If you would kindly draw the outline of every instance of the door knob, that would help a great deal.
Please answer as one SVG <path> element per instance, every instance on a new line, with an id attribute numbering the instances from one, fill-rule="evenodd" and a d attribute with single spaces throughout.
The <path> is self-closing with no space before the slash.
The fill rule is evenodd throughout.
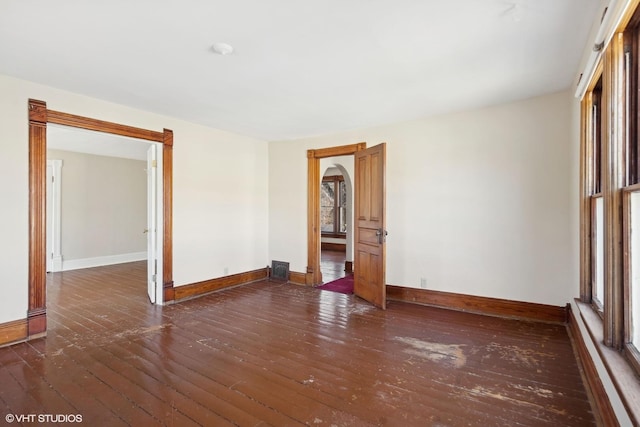
<path id="1" fill-rule="evenodd" d="M 387 230 L 379 229 L 376 231 L 376 235 L 378 239 L 378 243 L 381 244 L 385 242 L 386 241 L 386 237 L 388 234 Z"/>

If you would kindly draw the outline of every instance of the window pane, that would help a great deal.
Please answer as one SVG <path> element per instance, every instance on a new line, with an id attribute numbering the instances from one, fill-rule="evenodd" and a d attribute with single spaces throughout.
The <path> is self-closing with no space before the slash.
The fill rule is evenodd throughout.
<path id="1" fill-rule="evenodd" d="M 334 232 L 335 212 L 333 207 L 326 207 L 322 206 L 320 214 L 321 228 L 321 232 Z"/>
<path id="2" fill-rule="evenodd" d="M 323 182 L 321 188 L 321 198 L 320 202 L 322 207 L 333 207 L 335 202 L 334 196 L 335 197 L 334 182 Z"/>
<path id="3" fill-rule="evenodd" d="M 630 284 L 630 302 L 629 313 L 631 317 L 631 341 L 637 349 L 640 345 L 640 230 L 637 228 L 640 227 L 640 193 L 635 192 L 631 194 L 631 204 L 630 208 L 631 215 L 630 258 L 631 269 Z"/>
<path id="4" fill-rule="evenodd" d="M 344 181 L 340 181 L 339 184 L 339 195 L 340 199 L 339 202 L 339 206 L 346 206 L 347 202 L 346 187 L 346 185 Z"/>
<path id="5" fill-rule="evenodd" d="M 604 237 L 603 228 L 604 224 L 603 201 L 602 196 L 595 199 L 596 206 L 595 211 L 595 237 L 596 235 L 595 244 L 596 263 L 595 268 L 595 283 L 592 292 L 593 293 L 592 298 L 598 301 L 601 306 L 604 301 Z"/>
<path id="6" fill-rule="evenodd" d="M 347 229 L 346 210 L 346 206 L 345 208 L 344 206 L 339 208 L 340 210 L 340 232 L 345 233 L 346 233 Z"/>
<path id="7" fill-rule="evenodd" d="M 602 150 L 602 113 L 601 102 L 602 78 L 600 78 L 593 91 L 593 96 L 592 127 L 593 153 L 593 190 L 594 194 L 597 194 L 601 192 L 602 158 L 601 152 Z"/>

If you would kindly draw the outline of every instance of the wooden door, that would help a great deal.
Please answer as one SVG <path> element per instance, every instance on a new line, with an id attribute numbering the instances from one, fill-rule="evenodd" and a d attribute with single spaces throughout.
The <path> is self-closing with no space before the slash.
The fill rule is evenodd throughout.
<path id="1" fill-rule="evenodd" d="M 360 297 L 383 309 L 386 309 L 385 254 L 385 179 L 386 143 L 381 144 L 355 153 L 355 205 L 354 218 L 355 226 L 354 293 Z"/>

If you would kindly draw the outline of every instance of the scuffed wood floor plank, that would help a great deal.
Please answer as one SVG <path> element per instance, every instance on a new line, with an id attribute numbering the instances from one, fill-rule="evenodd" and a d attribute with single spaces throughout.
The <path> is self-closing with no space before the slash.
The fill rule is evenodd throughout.
<path id="1" fill-rule="evenodd" d="M 146 296 L 145 262 L 49 274 L 47 292 L 49 329 L 47 338 L 0 349 L 0 408 L 5 414 L 81 414 L 85 422 L 95 425 L 302 425 L 323 426 L 393 425 L 410 426 L 590 426 L 595 422 L 565 326 L 496 318 L 394 302 L 383 312 L 355 297 L 287 284 L 261 282 L 230 289 L 167 307 L 151 306 Z"/>

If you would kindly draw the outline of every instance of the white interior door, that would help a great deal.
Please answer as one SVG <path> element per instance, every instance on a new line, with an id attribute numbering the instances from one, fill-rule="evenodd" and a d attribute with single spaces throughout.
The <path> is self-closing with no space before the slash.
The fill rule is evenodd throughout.
<path id="1" fill-rule="evenodd" d="M 157 237 L 158 221 L 157 208 L 158 204 L 157 179 L 157 148 L 155 144 L 151 144 L 147 152 L 147 250 L 148 268 L 147 266 L 148 295 L 151 303 L 161 303 L 162 295 L 158 301 L 157 282 L 158 284 L 158 241 Z"/>
<path id="2" fill-rule="evenodd" d="M 62 271 L 61 236 L 61 180 L 62 160 L 47 160 L 46 173 L 46 272 L 53 272 Z"/>
<path id="3" fill-rule="evenodd" d="M 54 179 L 53 166 L 50 161 L 47 161 L 46 172 L 46 271 L 49 272 L 55 271 L 53 269 L 53 198 L 53 181 Z"/>

